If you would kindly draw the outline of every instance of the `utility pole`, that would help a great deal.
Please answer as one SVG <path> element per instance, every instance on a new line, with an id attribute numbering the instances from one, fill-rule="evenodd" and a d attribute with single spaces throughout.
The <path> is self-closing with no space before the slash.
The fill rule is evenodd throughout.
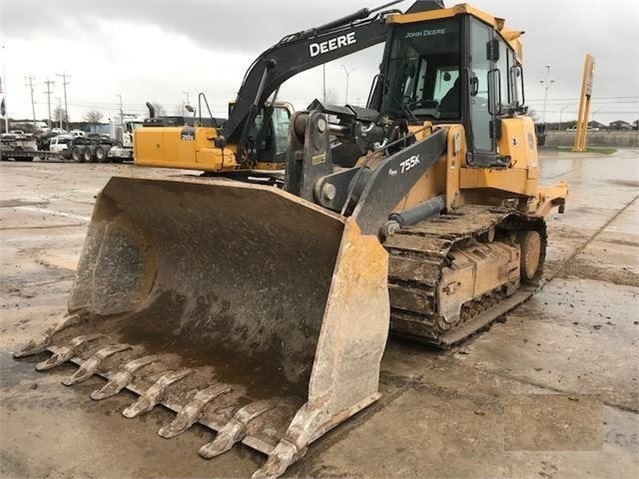
<path id="1" fill-rule="evenodd" d="M 573 105 L 567 105 L 562 107 L 561 106 L 560 113 L 559 122 L 559 126 L 558 131 L 561 131 L 562 125 L 563 112 L 572 106 Z"/>
<path id="2" fill-rule="evenodd" d="M 70 75 L 66 74 L 66 72 L 63 72 L 63 74 L 57 74 L 57 76 L 62 77 L 63 88 L 64 98 L 64 107 L 65 105 L 64 115 L 66 118 L 66 126 L 67 132 L 69 129 L 69 117 L 67 97 L 67 88 L 66 88 L 69 83 Z"/>
<path id="3" fill-rule="evenodd" d="M 58 102 L 59 122 L 59 129 L 62 130 L 63 128 L 63 112 L 62 108 L 61 97 L 57 97 Z"/>
<path id="4" fill-rule="evenodd" d="M 324 62 L 322 65 L 322 73 L 323 81 L 322 85 L 323 99 L 323 103 L 325 106 L 326 102 L 326 65 Z"/>
<path id="5" fill-rule="evenodd" d="M 47 76 L 47 80 L 43 82 L 46 85 L 47 89 L 45 92 L 46 96 L 47 94 L 48 116 L 48 128 L 51 129 L 51 96 L 52 92 L 51 89 L 51 85 L 54 85 L 55 81 L 50 81 L 48 77 Z"/>
<path id="6" fill-rule="evenodd" d="M 2 80 L 3 84 L 0 84 L 2 87 L 2 92 L 3 96 L 1 101 L 2 105 L 4 120 L 5 128 L 4 132 L 7 133 L 9 132 L 8 114 L 7 101 L 7 87 L 6 64 L 6 60 L 5 47 L 3 44 L 2 49 Z"/>
<path id="7" fill-rule="evenodd" d="M 123 99 L 121 94 L 114 95 L 119 98 L 119 105 L 120 121 L 120 125 L 123 126 L 124 124 L 124 118 L 123 103 Z"/>
<path id="8" fill-rule="evenodd" d="M 542 118 L 545 125 L 546 123 L 546 113 L 547 107 L 548 91 L 555 82 L 555 80 L 549 80 L 550 74 L 550 70 L 551 66 L 546 64 L 546 76 L 545 80 L 540 80 L 540 84 L 544 87 L 545 91 L 544 95 L 543 114 Z"/>
<path id="9" fill-rule="evenodd" d="M 349 103 L 348 102 L 348 97 L 349 79 L 350 75 L 354 70 L 355 69 L 351 69 L 350 71 L 343 65 L 341 65 L 344 70 L 346 74 L 346 83 L 345 100 L 345 104 Z"/>
<path id="10" fill-rule="evenodd" d="M 34 131 L 35 133 L 36 127 L 36 121 L 35 110 L 34 97 L 33 80 L 35 80 L 35 78 L 31 75 L 27 75 L 29 76 L 25 76 L 25 79 L 28 83 L 25 85 L 29 87 L 30 91 L 32 110 L 33 125 Z"/>
<path id="11" fill-rule="evenodd" d="M 186 96 L 186 100 L 184 104 L 183 102 L 182 114 L 184 115 L 184 110 L 186 109 L 186 105 L 190 105 L 189 92 L 187 91 L 183 92 L 182 93 Z"/>

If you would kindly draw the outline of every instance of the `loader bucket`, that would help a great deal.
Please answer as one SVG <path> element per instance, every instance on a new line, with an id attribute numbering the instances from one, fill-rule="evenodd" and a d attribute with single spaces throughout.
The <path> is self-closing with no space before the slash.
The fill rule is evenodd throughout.
<path id="1" fill-rule="evenodd" d="M 109 381 L 91 396 L 98 400 L 127 388 L 141 396 L 122 413 L 131 418 L 161 404 L 179 413 L 174 421 L 159 430 L 161 437 L 173 437 L 198 422 L 218 432 L 199 452 L 203 457 L 215 457 L 240 441 L 270 456 L 255 477 L 276 477 L 306 452 L 306 445 L 378 398 L 379 367 L 388 332 L 387 254 L 375 237 L 362 235 L 354 222 L 273 187 L 224 180 L 194 179 L 150 180 L 112 177 L 97 199 L 69 300 L 69 317 L 41 344 L 54 354 L 36 367 L 45 370 L 70 359 L 81 367 L 63 383 L 70 385 L 99 373 Z"/>

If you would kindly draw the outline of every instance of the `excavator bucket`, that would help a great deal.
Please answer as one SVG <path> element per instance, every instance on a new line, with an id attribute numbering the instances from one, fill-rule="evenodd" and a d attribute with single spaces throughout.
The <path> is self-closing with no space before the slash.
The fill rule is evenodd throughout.
<path id="1" fill-rule="evenodd" d="M 75 385 L 97 373 L 108 381 L 90 396 L 97 401 L 127 388 L 140 397 L 122 413 L 129 419 L 163 404 L 178 415 L 158 431 L 165 439 L 180 434 L 197 422 L 217 432 L 210 443 L 203 445 L 198 453 L 207 458 L 216 457 L 239 441 L 269 456 L 253 477 L 276 477 L 305 453 L 307 445 L 378 398 L 379 367 L 389 328 L 389 304 L 387 288 L 387 254 L 375 236 L 362 235 L 355 222 L 275 188 L 226 180 L 194 179 L 150 180 L 112 177 L 97 200 L 69 300 L 69 315 L 40 342 L 32 342 L 17 356 L 47 351 L 53 354 L 35 367 L 42 371 L 71 360 L 80 368 L 62 383 Z"/>

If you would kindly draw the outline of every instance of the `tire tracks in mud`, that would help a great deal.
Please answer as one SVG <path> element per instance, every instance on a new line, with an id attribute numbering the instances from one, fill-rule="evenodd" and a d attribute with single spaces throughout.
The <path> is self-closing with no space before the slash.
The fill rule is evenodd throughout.
<path id="1" fill-rule="evenodd" d="M 537 292 L 543 289 L 546 285 L 557 277 L 561 277 L 575 261 L 578 256 L 602 233 L 620 216 L 634 204 L 639 200 L 639 195 L 636 195 L 612 216 L 580 245 L 576 247 L 574 251 L 567 258 L 562 261 L 558 262 L 558 265 L 549 276 L 543 278 L 538 288 Z"/>

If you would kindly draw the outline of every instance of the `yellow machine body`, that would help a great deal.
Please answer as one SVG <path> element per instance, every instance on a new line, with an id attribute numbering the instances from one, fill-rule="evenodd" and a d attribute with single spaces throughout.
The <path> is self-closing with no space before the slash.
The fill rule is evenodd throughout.
<path id="1" fill-rule="evenodd" d="M 170 126 L 166 127 L 150 127 L 141 128 L 139 132 L 134 133 L 134 154 L 135 164 L 140 166 L 211 170 L 218 171 L 235 170 L 238 166 L 236 161 L 234 148 L 216 148 L 214 142 L 218 137 L 218 132 L 216 128 L 208 127 L 198 127 L 194 128 Z"/>

